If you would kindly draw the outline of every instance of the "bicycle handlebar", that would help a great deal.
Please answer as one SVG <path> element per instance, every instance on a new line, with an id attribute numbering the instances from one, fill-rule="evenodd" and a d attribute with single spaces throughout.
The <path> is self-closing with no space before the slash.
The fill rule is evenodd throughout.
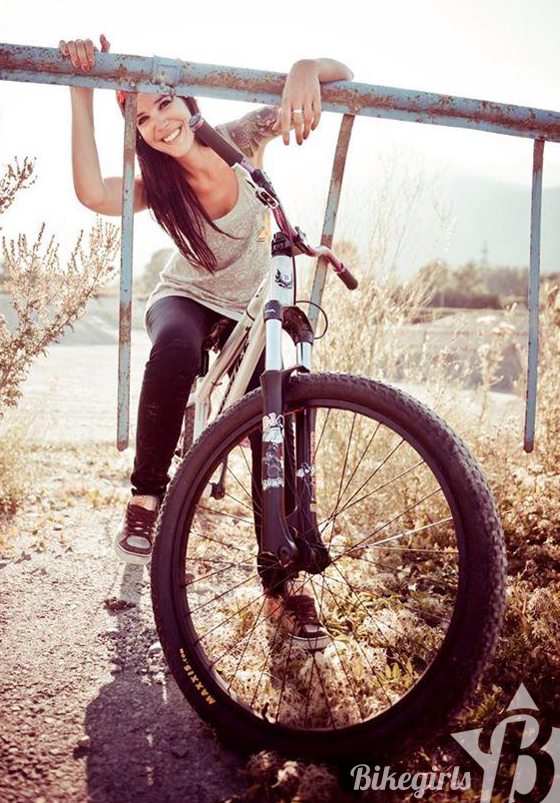
<path id="1" fill-rule="evenodd" d="M 225 138 L 208 123 L 204 119 L 201 114 L 197 113 L 190 118 L 189 127 L 197 139 L 214 150 L 229 166 L 234 167 L 237 163 L 250 175 L 253 182 L 259 187 L 258 194 L 260 201 L 271 208 L 280 229 L 292 240 L 296 240 L 299 251 L 307 255 L 323 257 L 330 263 L 335 273 L 349 290 L 355 290 L 358 286 L 358 281 L 350 271 L 340 262 L 329 248 L 325 246 L 312 247 L 305 242 L 304 237 L 300 231 L 293 228 L 289 222 L 269 180 L 262 170 L 253 167 L 243 154 L 227 142 Z"/>
<path id="2" fill-rule="evenodd" d="M 211 148 L 231 167 L 245 161 L 244 155 L 239 151 L 228 143 L 225 138 L 208 123 L 207 123 L 199 112 L 191 117 L 189 121 L 189 127 L 200 141 Z"/>
<path id="3" fill-rule="evenodd" d="M 319 248 L 311 249 L 312 252 L 311 256 L 321 256 L 325 257 L 332 267 L 335 274 L 336 274 L 349 290 L 355 290 L 358 286 L 358 282 L 355 276 L 340 262 L 329 248 L 325 246 L 320 246 Z"/>

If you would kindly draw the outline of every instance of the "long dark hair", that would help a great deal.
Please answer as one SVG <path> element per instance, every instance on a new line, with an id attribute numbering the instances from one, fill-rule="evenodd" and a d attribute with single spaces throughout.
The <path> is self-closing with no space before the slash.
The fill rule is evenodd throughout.
<path id="1" fill-rule="evenodd" d="M 241 239 L 223 231 L 212 221 L 189 184 L 184 172 L 173 157 L 153 148 L 142 139 L 140 133 L 136 129 L 136 152 L 142 177 L 148 207 L 153 213 L 157 221 L 171 237 L 182 254 L 199 266 L 213 273 L 217 266 L 216 257 L 205 241 L 203 225 L 204 219 L 215 231 L 233 239 Z M 193 96 L 179 96 L 187 106 L 192 115 L 200 112 L 197 102 Z"/>

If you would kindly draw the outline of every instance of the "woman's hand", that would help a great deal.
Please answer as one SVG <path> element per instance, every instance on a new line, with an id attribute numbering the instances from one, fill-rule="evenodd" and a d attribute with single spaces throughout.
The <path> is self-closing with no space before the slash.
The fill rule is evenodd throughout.
<path id="1" fill-rule="evenodd" d="M 278 120 L 275 125 L 275 130 L 282 132 L 284 144 L 288 145 L 290 141 L 290 130 L 294 127 L 297 143 L 300 145 L 318 125 L 321 113 L 321 98 L 318 63 L 311 59 L 304 59 L 297 62 L 292 66 L 284 86 Z"/>
<path id="2" fill-rule="evenodd" d="M 94 45 L 91 39 L 79 40 L 60 40 L 59 45 L 59 50 L 63 56 L 70 57 L 74 68 L 81 68 L 82 72 L 86 72 L 94 66 L 95 57 L 94 53 L 100 51 Z M 110 51 L 110 43 L 102 33 L 100 37 L 101 52 L 105 53 Z"/>

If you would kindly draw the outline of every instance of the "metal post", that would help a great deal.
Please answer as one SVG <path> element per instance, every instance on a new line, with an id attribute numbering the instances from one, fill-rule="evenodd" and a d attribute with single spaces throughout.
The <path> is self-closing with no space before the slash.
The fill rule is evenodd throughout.
<path id="1" fill-rule="evenodd" d="M 333 239 L 347 154 L 354 120 L 354 116 L 345 114 L 342 119 L 337 142 L 333 165 L 321 239 L 321 244 L 331 248 Z M 311 303 L 308 317 L 315 333 L 319 311 L 316 305 L 320 305 L 325 283 L 327 268 L 327 262 L 321 257 L 316 265 L 311 296 Z"/>
<path id="2" fill-rule="evenodd" d="M 127 448 L 129 443 L 131 339 L 133 232 L 134 198 L 134 170 L 137 98 L 136 93 L 127 92 L 125 96 L 125 122 L 123 168 L 121 256 L 119 319 L 118 397 L 117 426 L 117 448 L 121 451 Z"/>
<path id="3" fill-rule="evenodd" d="M 529 281 L 528 308 L 529 319 L 528 338 L 528 359 L 524 448 L 525 452 L 531 452 L 534 447 L 537 387 L 539 322 L 538 316 L 539 308 L 540 243 L 541 233 L 542 177 L 543 169 L 544 139 L 536 139 L 534 143 L 531 210 L 530 270 Z"/>

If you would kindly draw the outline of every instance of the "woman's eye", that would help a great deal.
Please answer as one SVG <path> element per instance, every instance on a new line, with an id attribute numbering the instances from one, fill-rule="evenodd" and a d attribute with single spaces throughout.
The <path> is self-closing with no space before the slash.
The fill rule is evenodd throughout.
<path id="1" fill-rule="evenodd" d="M 171 99 L 170 98 L 166 98 L 161 101 L 159 107 L 160 110 L 171 103 Z M 140 126 L 144 124 L 147 118 L 143 117 L 138 120 L 138 126 Z"/>

